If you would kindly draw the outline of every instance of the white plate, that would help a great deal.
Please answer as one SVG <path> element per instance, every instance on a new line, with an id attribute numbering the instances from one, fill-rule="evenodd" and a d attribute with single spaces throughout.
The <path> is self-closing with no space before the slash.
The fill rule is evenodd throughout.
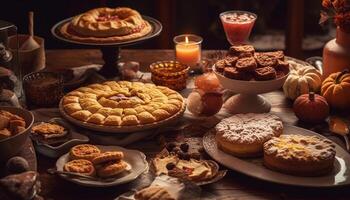
<path id="1" fill-rule="evenodd" d="M 116 133 L 126 133 L 142 131 L 156 128 L 161 127 L 163 127 L 177 121 L 178 118 L 182 117 L 186 109 L 186 105 L 185 101 L 184 101 L 181 109 L 176 113 L 168 118 L 165 119 L 157 122 L 146 124 L 139 125 L 123 126 L 106 126 L 98 125 L 91 123 L 83 122 L 73 118 L 65 112 L 62 104 L 63 98 L 62 98 L 59 105 L 59 110 L 62 116 L 66 119 L 72 123 L 76 125 L 87 129 L 101 132 Z"/>
<path id="2" fill-rule="evenodd" d="M 106 187 L 118 185 L 130 182 L 134 180 L 149 169 L 148 164 L 146 160 L 146 156 L 142 152 L 135 150 L 126 149 L 118 146 L 104 146 L 96 145 L 102 151 L 122 151 L 124 154 L 124 161 L 128 163 L 131 167 L 131 170 L 127 172 L 123 172 L 122 176 L 119 176 L 113 181 L 104 182 L 95 180 L 89 180 L 81 178 L 68 176 L 67 175 L 59 174 L 62 178 L 80 185 L 92 187 Z M 65 163 L 69 161 L 69 152 L 59 158 L 56 163 L 56 167 L 58 171 L 63 171 L 63 167 Z"/>
<path id="3" fill-rule="evenodd" d="M 350 173 L 350 155 L 342 148 L 336 144 L 336 158 L 333 171 L 330 174 L 318 177 L 306 177 L 294 176 L 285 174 L 270 170 L 263 166 L 263 158 L 245 159 L 241 159 L 228 154 L 217 148 L 214 131 L 210 130 L 203 138 L 203 145 L 207 153 L 215 160 L 228 168 L 259 179 L 275 183 L 288 185 L 310 187 L 331 187 L 345 185 L 350 185 L 350 179 L 349 177 Z M 284 134 L 316 135 L 320 137 L 324 137 L 312 131 L 297 127 L 284 124 Z"/>

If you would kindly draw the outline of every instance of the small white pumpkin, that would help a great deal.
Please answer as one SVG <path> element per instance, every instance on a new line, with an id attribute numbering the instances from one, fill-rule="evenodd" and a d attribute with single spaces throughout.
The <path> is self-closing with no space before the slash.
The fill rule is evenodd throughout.
<path id="1" fill-rule="evenodd" d="M 310 92 L 314 92 L 317 93 L 320 89 L 322 82 L 321 77 L 321 73 L 315 68 L 313 66 L 305 65 L 300 64 L 293 61 L 288 61 L 290 64 L 290 73 L 283 86 L 283 90 L 286 97 L 293 100 L 297 98 L 299 96 L 303 94 L 306 94 Z"/>

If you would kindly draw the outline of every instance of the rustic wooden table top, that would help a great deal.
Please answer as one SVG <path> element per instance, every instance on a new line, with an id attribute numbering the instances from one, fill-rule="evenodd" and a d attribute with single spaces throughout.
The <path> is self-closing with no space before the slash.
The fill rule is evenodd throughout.
<path id="1" fill-rule="evenodd" d="M 322 189 L 294 187 L 274 184 L 252 178 L 234 171 L 229 171 L 225 178 L 216 183 L 202 187 L 203 191 L 213 195 L 220 200 L 247 199 L 318 199 L 348 199 L 350 195 L 350 187 Z M 87 188 L 73 184 L 53 175 L 49 175 L 46 170 L 55 166 L 56 159 L 50 159 L 38 154 L 38 170 L 40 174 L 42 183 L 42 194 L 45 199 L 58 199 L 71 200 L 84 199 L 95 200 L 105 199 L 107 200 L 116 198 L 120 194 L 127 191 L 132 183 L 121 186 L 106 188 Z M 102 63 L 100 51 L 96 50 L 50 50 L 46 51 L 47 68 L 70 68 L 93 63 Z M 147 70 L 150 63 L 161 60 L 168 60 L 174 58 L 174 52 L 170 50 L 122 50 L 121 55 L 123 60 L 140 62 L 141 70 Z M 285 123 L 311 128 L 313 128 L 303 124 L 299 124 L 291 108 L 291 102 L 285 99 L 282 91 L 275 91 L 264 95 L 272 104 L 272 112 L 281 117 Z M 149 157 L 155 154 L 160 150 L 156 140 L 142 141 L 142 149 Z M 203 57 L 213 52 L 214 51 L 203 51 Z M 135 144 L 128 147 L 139 148 L 140 144 Z M 337 143 L 342 141 L 336 138 Z"/>

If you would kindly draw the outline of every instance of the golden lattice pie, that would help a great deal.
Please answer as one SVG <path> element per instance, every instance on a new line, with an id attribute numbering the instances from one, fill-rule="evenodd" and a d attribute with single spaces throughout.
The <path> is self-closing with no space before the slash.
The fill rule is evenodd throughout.
<path id="1" fill-rule="evenodd" d="M 96 8 L 74 17 L 71 21 L 65 24 L 61 27 L 60 32 L 66 37 L 74 40 L 86 42 L 99 42 L 103 43 L 124 41 L 138 38 L 144 36 L 149 33 L 152 29 L 150 25 L 147 21 L 143 20 L 142 16 L 135 10 L 125 7 L 109 8 L 103 7 L 105 8 Z"/>
<path id="2" fill-rule="evenodd" d="M 94 84 L 84 87 L 78 89 L 69 93 L 63 97 L 62 102 L 63 108 L 66 114 L 80 121 L 88 123 L 106 126 L 125 126 L 142 125 L 161 121 L 169 118 L 176 114 L 182 109 L 184 102 L 182 96 L 178 93 L 166 87 L 156 85 L 148 83 L 121 81 L 109 81 L 101 84 Z"/>
<path id="3" fill-rule="evenodd" d="M 282 136 L 273 138 L 264 144 L 264 165 L 270 169 L 286 173 L 295 175 L 308 176 L 316 176 L 325 174 L 329 172 L 333 169 L 336 151 L 335 150 L 335 146 L 330 140 L 321 138 L 316 136 L 292 135 L 282 135 Z"/>
<path id="4" fill-rule="evenodd" d="M 283 130 L 283 124 L 280 118 L 272 114 L 266 113 L 261 114 L 253 113 L 249 113 L 247 114 L 238 114 L 222 120 L 221 122 L 217 124 L 215 128 L 216 134 L 216 139 L 218 147 L 225 152 L 239 157 L 252 157 L 261 155 L 263 151 L 263 144 L 267 141 L 273 137 L 281 135 Z"/>

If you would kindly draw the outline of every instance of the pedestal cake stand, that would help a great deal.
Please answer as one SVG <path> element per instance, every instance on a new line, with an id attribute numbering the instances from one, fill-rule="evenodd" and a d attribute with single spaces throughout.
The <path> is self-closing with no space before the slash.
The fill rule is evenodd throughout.
<path id="1" fill-rule="evenodd" d="M 213 66 L 213 70 L 219 80 L 221 85 L 226 89 L 230 90 L 236 94 L 228 99 L 224 104 L 224 108 L 231 114 L 246 113 L 263 113 L 271 111 L 271 105 L 267 99 L 260 95 L 261 94 L 270 92 L 276 90 L 280 89 L 283 85 L 289 74 L 287 74 L 284 76 L 273 80 L 263 81 L 250 81 L 236 80 L 228 78 L 216 71 L 215 66 Z M 287 59 L 296 61 L 297 60 L 289 57 L 285 59 Z M 302 61 L 298 61 L 296 62 L 300 62 L 305 63 Z"/>
<path id="2" fill-rule="evenodd" d="M 117 64 L 120 57 L 119 53 L 122 46 L 126 46 L 131 45 L 142 42 L 155 37 L 161 33 L 162 29 L 162 24 L 157 20 L 153 18 L 146 16 L 142 16 L 144 20 L 145 20 L 153 27 L 150 33 L 142 37 L 130 40 L 120 42 L 106 43 L 101 43 L 83 42 L 70 39 L 63 36 L 60 32 L 60 28 L 65 24 L 72 20 L 72 17 L 61 21 L 52 27 L 51 31 L 54 37 L 60 40 L 70 43 L 79 45 L 83 45 L 89 47 L 100 48 L 104 62 L 102 69 L 98 72 L 102 75 L 107 78 L 111 78 L 119 75 L 118 67 Z"/>

